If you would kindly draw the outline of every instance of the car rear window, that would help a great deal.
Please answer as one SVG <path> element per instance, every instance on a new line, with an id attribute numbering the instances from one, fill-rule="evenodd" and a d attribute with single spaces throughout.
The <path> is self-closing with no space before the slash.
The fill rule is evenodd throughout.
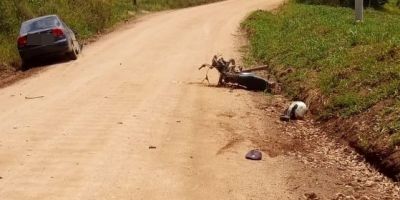
<path id="1" fill-rule="evenodd" d="M 53 16 L 43 18 L 30 20 L 23 23 L 21 27 L 20 34 L 26 34 L 26 33 L 38 30 L 46 29 L 54 27 L 60 26 L 60 23 L 57 17 Z"/>

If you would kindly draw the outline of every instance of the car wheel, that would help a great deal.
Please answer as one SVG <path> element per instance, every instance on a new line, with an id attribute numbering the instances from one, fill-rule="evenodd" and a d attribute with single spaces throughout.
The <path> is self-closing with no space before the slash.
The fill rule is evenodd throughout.
<path id="1" fill-rule="evenodd" d="M 30 61 L 26 60 L 22 60 L 21 69 L 22 71 L 26 71 L 30 69 L 31 66 Z"/>
<path id="2" fill-rule="evenodd" d="M 73 60 L 77 60 L 79 52 L 79 50 L 74 46 L 76 45 L 72 44 L 72 50 L 69 54 L 69 57 Z"/>

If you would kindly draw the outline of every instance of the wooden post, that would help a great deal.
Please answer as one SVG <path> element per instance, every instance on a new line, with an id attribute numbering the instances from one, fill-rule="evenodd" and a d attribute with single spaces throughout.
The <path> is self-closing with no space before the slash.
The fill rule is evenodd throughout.
<path id="1" fill-rule="evenodd" d="M 133 5 L 136 6 L 137 6 L 137 0 L 133 0 Z"/>
<path id="2" fill-rule="evenodd" d="M 357 22 L 363 21 L 363 13 L 364 11 L 363 0 L 355 0 L 355 17 Z"/>

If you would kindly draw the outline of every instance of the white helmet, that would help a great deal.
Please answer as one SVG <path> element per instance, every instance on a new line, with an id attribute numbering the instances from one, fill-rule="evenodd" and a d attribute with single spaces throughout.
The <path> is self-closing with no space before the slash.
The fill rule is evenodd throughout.
<path id="1" fill-rule="evenodd" d="M 291 118 L 294 119 L 303 119 L 305 115 L 308 110 L 307 106 L 304 102 L 300 101 L 296 101 L 292 102 L 287 110 L 286 114 Z"/>

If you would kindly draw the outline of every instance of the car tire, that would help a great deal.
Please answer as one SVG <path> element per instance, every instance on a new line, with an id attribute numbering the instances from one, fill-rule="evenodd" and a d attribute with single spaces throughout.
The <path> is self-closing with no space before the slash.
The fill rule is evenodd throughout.
<path id="1" fill-rule="evenodd" d="M 20 69 L 23 71 L 25 71 L 29 70 L 31 66 L 30 61 L 26 60 L 22 60 L 21 67 Z"/>
<path id="2" fill-rule="evenodd" d="M 75 49 L 73 49 L 69 54 L 70 59 L 73 60 L 77 60 L 78 56 Z"/>
<path id="3" fill-rule="evenodd" d="M 79 52 L 79 48 L 78 50 L 75 45 L 72 43 L 72 50 L 69 54 L 70 59 L 75 60 L 77 60 Z"/>

